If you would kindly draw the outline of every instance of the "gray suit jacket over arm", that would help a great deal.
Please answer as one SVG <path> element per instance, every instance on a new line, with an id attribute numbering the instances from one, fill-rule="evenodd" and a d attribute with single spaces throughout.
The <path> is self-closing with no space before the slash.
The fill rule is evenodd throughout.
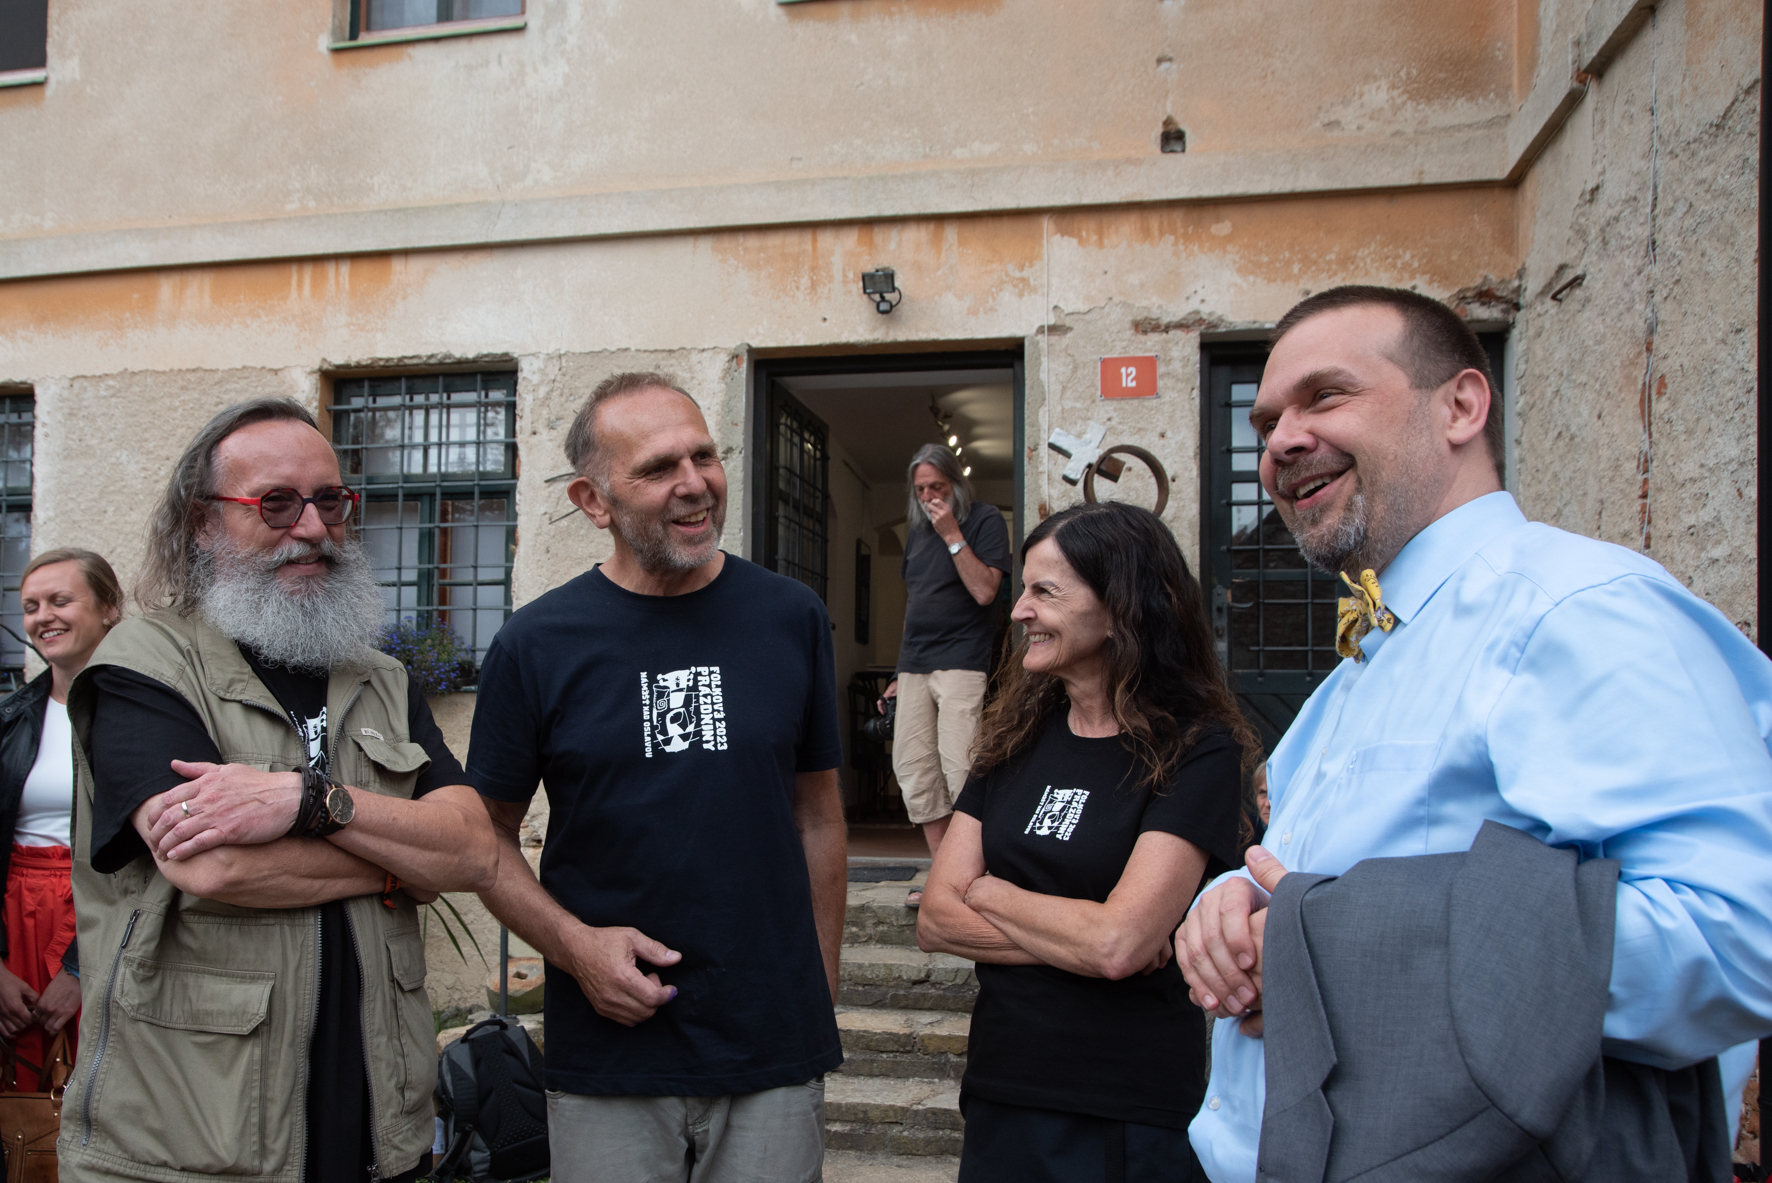
<path id="1" fill-rule="evenodd" d="M 1257 1172 L 1262 1183 L 1457 1181 L 1730 1180 L 1727 1129 L 1715 1060 L 1674 1073 L 1601 1056 L 1601 1041 L 1611 967 L 1618 863 L 1605 858 L 1579 863 L 1574 851 L 1553 849 L 1518 831 L 1488 821 L 1467 853 L 1364 860 L 1338 878 L 1292 872 L 1283 878 L 1269 906 L 1263 960 L 1266 1095 Z"/>

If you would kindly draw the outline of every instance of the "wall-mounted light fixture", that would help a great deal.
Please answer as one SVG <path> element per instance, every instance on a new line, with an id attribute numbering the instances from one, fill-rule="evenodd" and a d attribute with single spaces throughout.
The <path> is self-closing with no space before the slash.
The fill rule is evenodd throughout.
<path id="1" fill-rule="evenodd" d="M 896 286 L 894 269 L 889 268 L 878 268 L 861 273 L 862 292 L 873 301 L 878 312 L 882 314 L 889 314 L 902 299 L 902 294 Z"/>

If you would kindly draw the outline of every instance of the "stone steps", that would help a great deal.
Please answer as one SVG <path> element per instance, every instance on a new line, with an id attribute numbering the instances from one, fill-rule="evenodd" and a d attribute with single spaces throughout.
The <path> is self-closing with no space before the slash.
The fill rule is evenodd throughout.
<path id="1" fill-rule="evenodd" d="M 963 1125 L 958 1106 L 958 1085 L 965 1068 L 972 1006 L 978 987 L 970 960 L 916 949 L 916 912 L 902 906 L 907 892 L 923 881 L 926 871 L 909 881 L 849 885 L 836 1017 L 845 1057 L 844 1066 L 826 1078 L 826 1146 L 862 1177 L 926 1162 L 932 1177 L 952 1178 L 962 1143 Z"/>
<path id="2" fill-rule="evenodd" d="M 839 1007 L 837 1020 L 845 1054 L 843 1073 L 857 1076 L 958 1081 L 964 1070 L 970 1016 L 953 1012 Z"/>
<path id="3" fill-rule="evenodd" d="M 970 1013 L 978 986 L 971 961 L 941 953 L 925 953 L 910 946 L 861 944 L 844 946 L 841 952 L 838 1004 L 851 1007 L 879 1007 L 913 1010 L 940 1010 Z"/>

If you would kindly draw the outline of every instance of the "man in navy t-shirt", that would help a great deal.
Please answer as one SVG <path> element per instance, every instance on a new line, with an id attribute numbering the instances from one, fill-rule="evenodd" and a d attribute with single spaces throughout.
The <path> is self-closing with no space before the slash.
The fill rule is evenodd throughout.
<path id="1" fill-rule="evenodd" d="M 807 587 L 719 550 L 727 488 L 718 450 L 693 399 L 661 374 L 619 374 L 598 385 L 570 428 L 565 447 L 576 474 L 567 495 L 614 543 L 613 558 L 517 611 L 496 637 L 482 668 L 467 772 L 502 836 L 498 884 L 481 898 L 498 918 L 545 955 L 553 982 L 546 999 L 550 1139 L 555 1181 L 679 1177 L 687 1162 L 697 1183 L 737 1179 L 816 1180 L 823 1158 L 823 1075 L 842 1061 L 833 1008 L 846 889 L 846 838 L 836 770 L 841 758 L 830 625 L 824 605 Z M 539 781 L 548 794 L 550 818 L 537 881 L 519 849 L 518 828 Z"/>

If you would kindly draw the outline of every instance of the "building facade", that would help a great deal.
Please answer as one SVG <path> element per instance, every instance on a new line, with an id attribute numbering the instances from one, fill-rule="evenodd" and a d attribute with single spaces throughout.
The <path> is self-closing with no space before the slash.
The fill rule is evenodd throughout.
<path id="1" fill-rule="evenodd" d="M 1509 433 L 1508 483 L 1529 516 L 1646 551 L 1753 634 L 1755 593 L 1754 347 L 1761 6 L 1740 0 L 1347 0 L 1330 6 L 1279 0 L 316 0 L 270 5 L 203 2 L 180 14 L 107 0 L 37 0 L 0 38 L 0 460 L 0 564 L 15 582 L 25 553 L 68 544 L 100 549 L 128 582 L 139 568 L 144 525 L 177 451 L 220 405 L 255 395 L 291 395 L 320 414 L 370 498 L 363 523 L 395 615 L 440 615 L 481 653 L 507 611 L 599 561 L 608 545 L 565 501 L 562 439 L 577 405 L 602 376 L 637 367 L 671 372 L 699 399 L 724 450 L 731 484 L 727 548 L 807 579 L 832 605 L 842 683 L 894 658 L 905 461 L 913 444 L 952 435 L 1018 530 L 1081 495 L 1049 441 L 1055 430 L 1148 449 L 1170 481 L 1164 516 L 1217 596 L 1226 651 L 1275 727 L 1324 669 L 1327 584 L 1300 570 L 1258 498 L 1236 406 L 1253 395 L 1264 332 L 1301 295 L 1350 281 L 1408 286 L 1453 303 L 1483 333 L 1497 361 Z M 1099 493 L 1153 503 L 1156 485 L 1137 462 Z M 885 314 L 861 276 L 893 270 Z M 458 736 L 473 705 L 467 696 L 442 708 Z"/>

